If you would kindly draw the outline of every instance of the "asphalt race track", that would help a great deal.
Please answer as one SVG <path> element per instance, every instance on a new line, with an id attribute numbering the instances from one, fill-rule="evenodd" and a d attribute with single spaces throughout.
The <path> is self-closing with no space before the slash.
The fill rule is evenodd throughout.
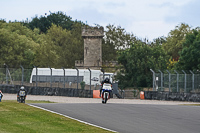
<path id="1" fill-rule="evenodd" d="M 121 104 L 109 103 L 105 104 L 97 103 L 50 103 L 46 104 L 31 104 L 37 106 L 56 112 L 75 118 L 80 120 L 100 126 L 106 128 L 122 133 L 200 133 L 200 106 L 195 106 L 173 105 L 161 105 L 139 104 Z"/>

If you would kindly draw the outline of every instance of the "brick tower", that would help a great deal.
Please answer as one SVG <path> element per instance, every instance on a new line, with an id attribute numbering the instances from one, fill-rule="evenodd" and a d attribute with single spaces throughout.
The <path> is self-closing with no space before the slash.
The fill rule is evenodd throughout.
<path id="1" fill-rule="evenodd" d="M 75 62 L 75 66 L 79 68 L 87 68 L 96 69 L 100 69 L 102 65 L 102 39 L 104 35 L 104 31 L 103 27 L 97 28 L 99 27 L 90 27 L 86 26 L 82 28 L 82 36 L 84 40 L 84 61 L 77 61 Z"/>

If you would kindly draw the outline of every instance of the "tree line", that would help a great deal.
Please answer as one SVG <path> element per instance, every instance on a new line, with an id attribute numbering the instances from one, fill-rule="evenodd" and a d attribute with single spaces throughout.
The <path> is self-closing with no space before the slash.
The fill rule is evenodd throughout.
<path id="1" fill-rule="evenodd" d="M 137 37 L 132 33 L 128 33 L 123 27 L 109 24 L 105 27 L 105 35 L 102 44 L 102 49 L 103 61 L 118 61 L 119 65 L 114 68 L 117 73 L 116 79 L 118 79 L 121 88 L 132 87 L 148 87 L 152 86 L 152 74 L 149 69 L 158 70 L 189 70 L 198 71 L 200 68 L 200 31 L 198 27 L 192 29 L 188 24 L 182 23 L 169 32 L 167 37 L 162 36 L 154 39 L 153 42 L 149 42 L 146 38 L 142 39 Z M 15 67 L 23 66 L 26 68 L 32 68 L 33 66 L 59 68 L 63 67 L 68 68 L 74 68 L 75 60 L 83 60 L 83 40 L 81 36 L 81 27 L 86 25 L 88 25 L 80 21 L 74 20 L 62 12 L 58 12 L 54 13 L 51 13 L 47 16 L 36 16 L 30 21 L 23 21 L 7 22 L 3 20 L 0 20 L 0 64 L 2 67 L 5 62 L 10 68 Z"/>

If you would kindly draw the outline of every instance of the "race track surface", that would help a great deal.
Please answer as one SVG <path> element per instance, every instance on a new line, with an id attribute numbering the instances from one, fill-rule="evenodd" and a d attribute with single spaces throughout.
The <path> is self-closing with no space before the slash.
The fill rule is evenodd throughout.
<path id="1" fill-rule="evenodd" d="M 65 103 L 31 104 L 37 106 L 53 111 L 75 118 L 80 120 L 100 126 L 106 128 L 122 133 L 200 133 L 200 106 L 195 106 L 173 105 L 169 105 L 147 104 L 135 104 L 113 103 L 109 103 L 109 100 L 107 104 L 95 103 Z"/>

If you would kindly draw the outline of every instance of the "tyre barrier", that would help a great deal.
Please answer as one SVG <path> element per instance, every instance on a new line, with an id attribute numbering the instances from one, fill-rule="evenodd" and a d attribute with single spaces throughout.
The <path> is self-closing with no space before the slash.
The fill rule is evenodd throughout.
<path id="1" fill-rule="evenodd" d="M 200 102 L 200 93 L 179 93 L 169 92 L 165 92 L 149 91 L 142 91 L 143 93 L 140 92 L 140 99 L 158 100 L 176 101 L 185 101 L 196 102 Z"/>
<path id="2" fill-rule="evenodd" d="M 87 90 L 68 88 L 56 88 L 44 87 L 40 87 L 24 86 L 26 90 L 28 95 L 41 95 L 58 96 L 62 96 L 75 97 L 79 97 L 92 98 L 93 96 L 93 90 Z M 140 91 L 140 96 L 141 99 L 156 100 L 160 100 L 183 101 L 200 102 L 200 93 L 181 93 L 167 92 L 149 91 L 142 91 L 144 92 L 141 96 L 141 92 Z M 0 90 L 4 93 L 6 93 L 17 94 L 17 93 L 21 86 L 19 85 L 2 85 L 1 83 L 0 88 Z M 141 97 L 142 95 L 143 97 L 142 99 Z M 112 93 L 111 97 L 113 95 Z"/>
<path id="3" fill-rule="evenodd" d="M 26 90 L 28 95 L 42 95 L 57 96 L 61 96 L 76 97 L 80 97 L 91 98 L 93 95 L 93 91 L 80 89 L 66 88 L 57 88 L 43 87 L 39 87 L 35 88 L 37 87 L 28 86 L 24 86 Z M 12 86 L 4 85 L 0 85 L 0 90 L 4 93 L 6 93 L 17 94 L 17 93 L 21 86 L 19 85 Z"/>

